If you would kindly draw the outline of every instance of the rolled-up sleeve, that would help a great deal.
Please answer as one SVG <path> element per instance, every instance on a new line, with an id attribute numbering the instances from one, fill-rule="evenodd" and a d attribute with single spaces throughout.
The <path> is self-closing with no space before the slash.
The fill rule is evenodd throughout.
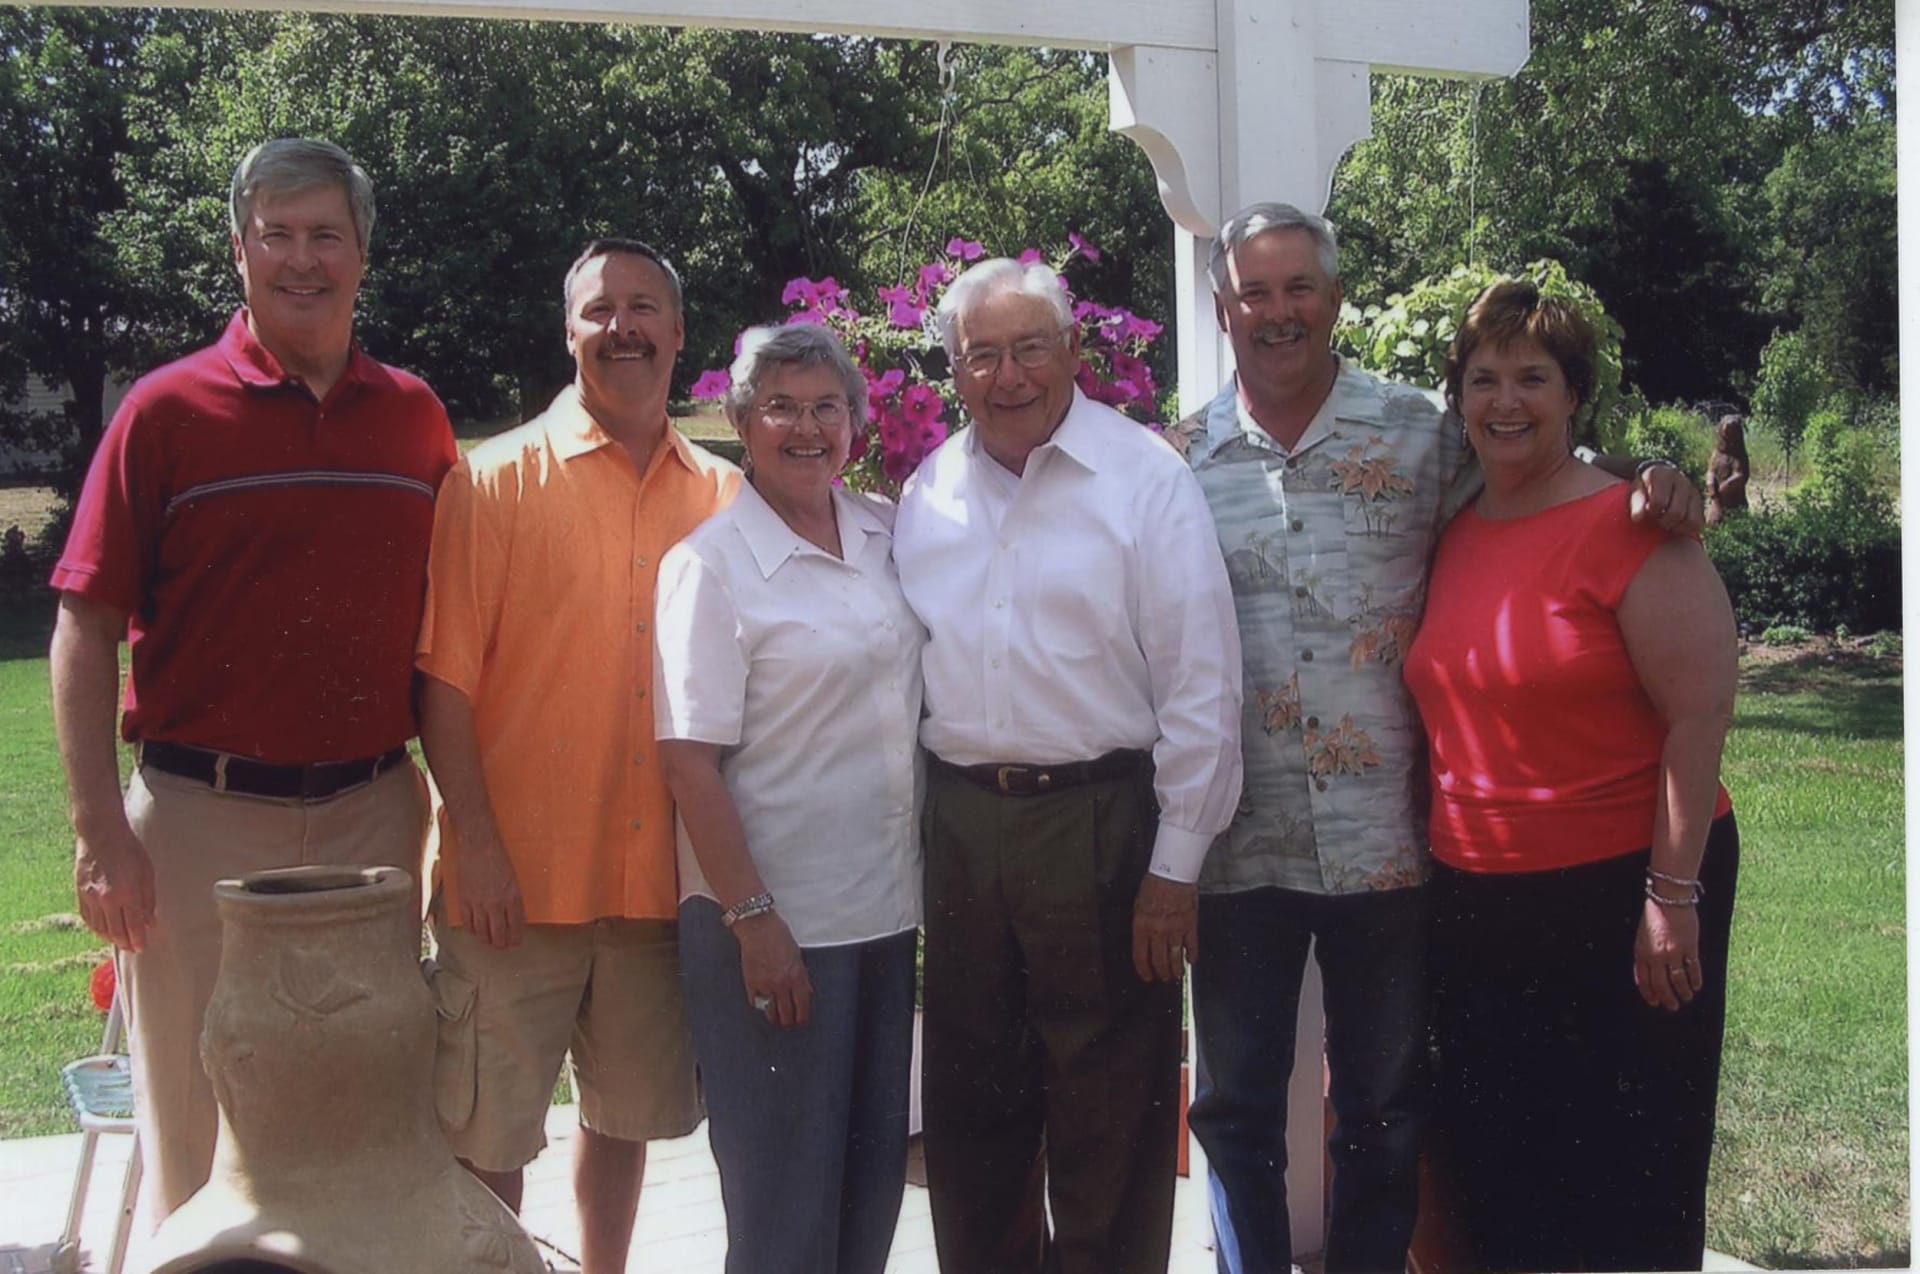
<path id="1" fill-rule="evenodd" d="M 1153 748 L 1156 793 L 1161 811 L 1150 871 L 1181 883 L 1196 881 L 1209 846 L 1232 820 L 1244 781 L 1241 747 L 1242 662 L 1234 603 L 1214 524 L 1198 482 L 1186 468 L 1170 469 L 1146 491 L 1139 524 L 1152 529 L 1137 562 L 1140 643 L 1148 668 L 1159 736 Z"/>

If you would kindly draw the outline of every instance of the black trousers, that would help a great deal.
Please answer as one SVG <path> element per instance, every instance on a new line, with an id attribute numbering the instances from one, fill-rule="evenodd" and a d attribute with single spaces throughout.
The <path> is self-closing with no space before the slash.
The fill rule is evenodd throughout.
<path id="1" fill-rule="evenodd" d="M 1180 985 L 1141 982 L 1132 966 L 1132 911 L 1158 826 L 1149 763 L 1136 776 L 1034 797 L 1001 796 L 933 766 L 927 807 L 923 1102 L 928 1186 L 940 1267 L 959 1274 L 1165 1274 L 1170 1246 L 1177 1139 Z"/>
<path id="2" fill-rule="evenodd" d="M 1474 1269 L 1488 1271 L 1698 1270 L 1704 1248 L 1706 1183 L 1713 1136 L 1725 1016 L 1727 959 L 1738 867 L 1738 833 L 1731 813 L 1712 826 L 1700 874 L 1706 892 L 1700 907 L 1703 990 L 1676 1013 L 1643 1003 L 1633 982 L 1634 941 L 1643 908 L 1647 852 L 1564 870 L 1506 875 L 1464 873 L 1437 864 L 1432 884 L 1433 1158 L 1450 1218 Z"/>

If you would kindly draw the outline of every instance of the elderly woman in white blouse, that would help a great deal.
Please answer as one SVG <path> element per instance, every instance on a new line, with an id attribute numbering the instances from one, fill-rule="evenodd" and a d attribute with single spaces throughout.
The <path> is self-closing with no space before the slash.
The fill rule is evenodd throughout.
<path id="1" fill-rule="evenodd" d="M 663 559 L 657 592 L 656 729 L 679 815 L 680 935 L 685 998 L 702 1074 L 727 1214 L 729 1274 L 882 1274 L 901 1204 L 907 1147 L 915 941 L 920 906 L 919 805 L 922 628 L 904 601 L 890 556 L 893 506 L 834 485 L 867 411 L 866 382 L 834 335 L 814 325 L 750 330 L 732 367 L 726 412 L 745 444 L 748 481 L 733 504 L 699 528 Z"/>

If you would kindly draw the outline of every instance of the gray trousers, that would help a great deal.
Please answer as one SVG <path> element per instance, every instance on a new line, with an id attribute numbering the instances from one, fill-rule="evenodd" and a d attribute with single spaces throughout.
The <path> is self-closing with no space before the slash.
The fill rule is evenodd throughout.
<path id="1" fill-rule="evenodd" d="M 1045 795 L 1012 797 L 982 789 L 936 764 L 931 771 L 926 815 L 926 917 L 923 1093 L 926 1161 L 936 1245 L 942 1269 L 979 1274 L 1165 1274 L 1170 1246 L 1177 1143 L 1180 985 L 1141 982 L 1132 963 L 1132 913 L 1158 824 L 1149 763 L 1137 775 Z"/>

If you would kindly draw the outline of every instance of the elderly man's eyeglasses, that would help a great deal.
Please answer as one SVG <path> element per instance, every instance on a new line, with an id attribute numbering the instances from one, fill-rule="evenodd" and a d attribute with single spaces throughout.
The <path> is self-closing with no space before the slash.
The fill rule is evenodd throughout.
<path id="1" fill-rule="evenodd" d="M 755 409 L 758 415 L 769 424 L 778 428 L 789 429 L 795 427 L 803 416 L 809 414 L 821 428 L 838 428 L 849 421 L 850 410 L 847 402 L 839 398 L 825 398 L 809 403 L 781 397 L 769 400 Z"/>
<path id="2" fill-rule="evenodd" d="M 957 361 L 970 374 L 976 376 L 989 376 L 998 371 L 1004 357 L 1010 356 L 1022 368 L 1035 369 L 1047 363 L 1060 345 L 1060 337 L 1029 337 L 1016 342 L 1007 350 L 985 347 L 967 349 L 959 355 Z"/>

